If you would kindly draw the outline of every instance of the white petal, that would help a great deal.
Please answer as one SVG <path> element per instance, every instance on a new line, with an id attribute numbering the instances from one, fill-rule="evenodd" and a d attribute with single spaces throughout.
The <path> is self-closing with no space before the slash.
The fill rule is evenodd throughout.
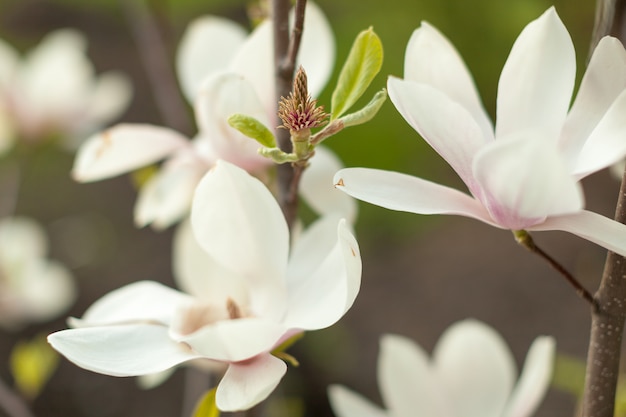
<path id="1" fill-rule="evenodd" d="M 179 225 L 174 236 L 173 245 L 173 256 L 172 261 L 174 278 L 177 286 L 187 293 L 207 304 L 219 305 L 229 298 L 233 300 L 237 305 L 243 306 L 249 304 L 247 289 L 244 280 L 239 276 L 228 270 L 219 264 L 200 247 L 196 240 L 191 227 L 191 223 L 188 218 Z"/>
<path id="2" fill-rule="evenodd" d="M 361 274 L 361 260 L 358 244 L 348 229 L 345 220 L 341 220 L 337 227 L 336 218 L 332 217 L 322 227 L 328 228 L 334 223 L 337 237 L 334 246 L 321 247 L 313 250 L 312 257 L 318 260 L 320 251 L 328 251 L 326 257 L 321 259 L 316 268 L 310 271 L 304 271 L 305 268 L 294 268 L 289 270 L 288 285 L 289 301 L 288 312 L 284 322 L 288 327 L 310 330 L 325 328 L 339 320 L 352 305 L 360 288 Z M 322 237 L 318 244 L 328 244 L 327 232 L 321 231 L 316 234 Z M 291 261 L 296 262 L 303 257 L 298 257 Z M 307 266 L 310 267 L 309 261 L 305 261 Z"/>
<path id="3" fill-rule="evenodd" d="M 528 417 L 533 415 L 540 402 L 543 398 L 550 384 L 554 365 L 555 347 L 555 340 L 550 337 L 544 336 L 538 338 L 534 341 L 527 354 L 523 370 L 519 380 L 512 394 L 503 417 Z"/>
<path id="4" fill-rule="evenodd" d="M 307 204 L 315 210 L 320 215 L 335 213 L 352 223 L 356 220 L 357 206 L 355 200 L 343 193 L 335 189 L 332 182 L 334 174 L 344 166 L 336 155 L 324 146 L 318 146 L 315 150 L 315 156 L 310 160 L 310 164 L 304 172 L 301 178 L 299 194 L 305 199 Z"/>
<path id="5" fill-rule="evenodd" d="M 328 388 L 328 395 L 331 407 L 337 417 L 391 417 L 389 414 L 363 397 L 340 385 L 330 385 Z"/>
<path id="6" fill-rule="evenodd" d="M 251 33 L 237 52 L 231 63 L 230 69 L 244 78 L 248 81 L 259 98 L 263 108 L 268 112 L 277 109 L 276 99 L 274 89 L 275 84 L 274 69 L 273 34 L 272 23 L 269 19 L 260 23 Z"/>
<path id="7" fill-rule="evenodd" d="M 595 213 L 586 210 L 574 214 L 550 217 L 545 222 L 535 225 L 527 230 L 559 230 L 569 232 L 599 245 L 605 248 L 626 257 L 626 225 L 615 221 Z"/>
<path id="8" fill-rule="evenodd" d="M 473 218 L 490 224 L 495 225 L 480 202 L 457 190 L 404 174 L 388 171 L 364 168 L 348 168 L 340 171 L 334 177 L 335 186 L 341 190 L 356 198 L 391 210 L 402 211 L 420 214 L 455 214 Z"/>
<path id="9" fill-rule="evenodd" d="M 576 212 L 584 207 L 584 199 L 581 187 L 570 175 L 564 162 L 553 143 L 535 132 L 529 131 L 514 137 L 499 139 L 481 151 L 476 157 L 474 163 L 474 174 L 484 193 L 481 198 L 495 220 L 503 227 L 515 230 L 524 229 L 542 221 L 550 215 Z"/>
<path id="10" fill-rule="evenodd" d="M 308 1 L 306 5 L 305 18 L 301 43 L 298 55 L 298 63 L 303 66 L 307 74 L 307 81 L 309 93 L 312 97 L 317 98 L 327 83 L 332 73 L 335 59 L 335 39 L 329 22 L 320 7 L 314 2 Z M 293 26 L 293 12 L 291 18 L 291 23 Z"/>
<path id="11" fill-rule="evenodd" d="M 439 340 L 433 352 L 434 366 L 445 390 L 447 402 L 452 411 L 449 415 L 472 417 L 497 417 L 501 416 L 514 384 L 516 370 L 514 360 L 504 340 L 492 329 L 483 323 L 473 320 L 466 320 L 457 323 L 448 328 Z"/>
<path id="12" fill-rule="evenodd" d="M 164 229 L 177 222 L 189 214 L 193 195 L 196 187 L 202 177 L 208 169 L 207 165 L 195 158 L 174 158 L 166 162 L 159 171 L 144 184 L 139 192 L 134 213 L 135 223 L 139 228 L 150 224 L 157 229 Z"/>
<path id="13" fill-rule="evenodd" d="M 171 340 L 168 335 L 167 328 L 157 325 L 140 324 L 136 325 L 101 326 L 66 330 L 54 333 L 48 336 L 49 343 L 58 351 L 68 359 L 80 367 L 98 373 L 114 376 L 133 376 L 149 374 L 163 371 L 184 362 L 202 357 L 193 353 L 183 345 Z"/>
<path id="14" fill-rule="evenodd" d="M 609 108 L 604 116 L 599 122 L 582 147 L 579 152 L 578 157 L 573 168 L 573 173 L 577 178 L 581 178 L 587 175 L 607 167 L 623 159 L 626 154 L 626 142 L 624 138 L 626 134 L 626 121 L 624 117 L 626 110 L 626 90 L 622 90 L 622 92 Z"/>
<path id="15" fill-rule="evenodd" d="M 421 347 L 405 337 L 393 335 L 385 335 L 381 339 L 378 363 L 378 381 L 384 402 L 394 417 L 404 417 L 419 416 L 442 417 L 446 416 L 446 404 L 452 400 L 449 398 L 442 398 L 446 394 L 439 382 L 436 374 L 433 370 L 427 355 Z"/>
<path id="16" fill-rule="evenodd" d="M 485 137 L 482 130 L 468 110 L 442 92 L 428 85 L 405 81 L 391 77 L 388 80 L 389 97 L 405 119 L 430 145 L 434 150 L 446 160 L 474 193 L 474 181 L 471 168 L 475 153 L 488 143 L 490 138 Z"/>
<path id="17" fill-rule="evenodd" d="M 205 326 L 191 334 L 185 335 L 170 333 L 172 337 L 191 346 L 195 351 L 210 359 L 221 361 L 234 362 L 246 360 L 262 353 L 268 352 L 273 348 L 288 329 L 281 324 L 267 320 L 256 318 L 241 318 L 237 319 L 224 320 Z"/>
<path id="18" fill-rule="evenodd" d="M 275 314 L 282 314 L 284 306 L 284 283 L 289 246 L 289 232 L 280 207 L 268 189 L 258 180 L 239 168 L 224 161 L 218 161 L 215 168 L 206 174 L 197 187 L 193 203 L 191 219 L 197 241 L 214 259 L 246 280 L 250 293 L 254 298 L 250 300 L 253 311 L 258 315 Z"/>
<path id="19" fill-rule="evenodd" d="M 184 93 L 190 103 L 194 102 L 203 80 L 210 74 L 228 67 L 238 49 L 243 43 L 247 35 L 246 31 L 239 25 L 230 20 L 214 16 L 203 16 L 194 20 L 187 26 L 179 45 L 176 57 L 176 67 L 180 83 Z"/>
<path id="20" fill-rule="evenodd" d="M 458 52 L 446 37 L 441 34 L 437 29 L 426 22 L 422 22 L 421 27 L 413 32 L 406 49 L 404 65 L 404 80 L 427 84 L 444 93 L 451 99 L 457 102 L 470 112 L 477 124 L 481 127 L 484 137 L 492 139 L 494 134 L 491 120 L 484 109 L 472 77 Z"/>
<path id="21" fill-rule="evenodd" d="M 271 126 L 267 113 L 252 85 L 248 80 L 233 72 L 216 74 L 206 79 L 198 96 L 195 107 L 196 117 L 200 131 L 211 143 L 212 147 L 219 157 L 252 172 L 267 167 L 270 163 L 268 159 L 258 155 L 259 144 L 230 126 L 227 121 L 230 116 L 237 113 L 248 115 L 256 119 L 267 126 Z"/>
<path id="22" fill-rule="evenodd" d="M 5 266 L 9 263 L 26 263 L 35 258 L 39 258 L 46 255 L 48 248 L 48 239 L 42 226 L 34 220 L 29 218 L 28 217 L 7 217 L 0 219 L 0 260 Z"/>
<path id="23" fill-rule="evenodd" d="M 194 301 L 190 296 L 153 281 L 139 281 L 122 287 L 108 293 L 92 304 L 86 311 L 80 320 L 74 320 L 72 324 L 83 326 L 92 326 L 125 323 L 136 321 L 156 322 L 166 325 L 170 324 L 176 312 L 183 306 Z"/>
<path id="24" fill-rule="evenodd" d="M 540 17 L 527 25 L 517 39 L 506 62 L 501 75 L 498 88 L 496 128 L 496 137 L 512 134 L 520 130 L 535 129 L 557 140 L 568 110 L 574 85 L 576 64 L 574 47 L 567 31 L 552 6 Z"/>
<path id="25" fill-rule="evenodd" d="M 67 310 L 75 300 L 77 295 L 76 287 L 73 276 L 67 268 L 58 262 L 44 259 L 32 259 L 27 264 L 23 265 L 17 278 L 14 289 L 19 295 L 25 315 L 28 319 L 40 321 L 49 320 L 58 316 Z"/>
<path id="26" fill-rule="evenodd" d="M 142 375 L 137 376 L 137 383 L 140 388 L 145 389 L 150 389 L 155 388 L 163 383 L 175 372 L 176 368 L 171 368 L 164 371 L 159 372 L 150 374 Z"/>
<path id="27" fill-rule="evenodd" d="M 267 354 L 242 363 L 234 363 L 229 366 L 217 389 L 216 396 L 216 403 L 218 408 L 223 411 L 234 411 L 245 410 L 250 408 L 267 398 L 276 387 L 286 372 L 287 368 L 283 361 Z"/>
<path id="28" fill-rule="evenodd" d="M 132 85 L 129 78 L 124 74 L 114 71 L 110 71 L 100 75 L 96 81 L 89 101 L 89 107 L 87 111 L 87 117 L 91 125 L 99 127 L 110 122 L 121 115 L 124 110 L 128 107 L 132 98 Z"/>
<path id="29" fill-rule="evenodd" d="M 626 51 L 619 40 L 612 37 L 603 37 L 594 50 L 588 66 L 583 78 L 575 100 L 565 122 L 560 140 L 560 144 L 564 152 L 573 165 L 576 161 L 583 145 L 593 130 L 604 116 L 611 105 L 626 86 Z"/>
<path id="30" fill-rule="evenodd" d="M 82 182 L 95 181 L 115 176 L 144 166 L 159 161 L 179 149 L 189 145 L 189 141 L 182 135 L 171 129 L 149 125 L 135 124 L 121 124 L 90 137 L 79 149 L 75 160 L 72 175 L 78 181 Z"/>
<path id="31" fill-rule="evenodd" d="M 3 92 L 5 88 L 11 88 L 10 84 L 19 65 L 19 56 L 16 50 L 9 44 L 0 38 L 0 92 Z"/>

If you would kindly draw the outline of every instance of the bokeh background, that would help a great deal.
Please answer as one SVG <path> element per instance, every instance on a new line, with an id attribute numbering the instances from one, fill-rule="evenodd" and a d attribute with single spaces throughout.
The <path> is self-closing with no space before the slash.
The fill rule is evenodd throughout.
<path id="1" fill-rule="evenodd" d="M 509 231 L 497 230 L 469 219 L 410 215 L 361 204 L 357 230 L 364 266 L 362 289 L 352 310 L 336 327 L 310 334 L 290 350 L 303 365 L 289 371 L 275 396 L 250 414 L 262 416 L 331 416 L 324 391 L 329 383 L 342 383 L 380 403 L 376 379 L 376 360 L 380 334 L 397 333 L 410 337 L 430 351 L 443 331 L 453 322 L 473 316 L 495 327 L 510 344 L 519 366 L 535 336 L 543 334 L 555 335 L 559 352 L 584 359 L 589 330 L 589 309 L 557 273 L 516 245 Z M 129 175 L 91 184 L 75 184 L 69 175 L 74 155 L 46 144 L 20 151 L 20 185 L 15 212 L 40 219 L 52 240 L 52 256 L 71 267 L 79 288 L 79 300 L 67 314 L 80 316 L 87 306 L 107 292 L 134 280 L 151 279 L 174 285 L 170 271 L 171 229 L 161 232 L 133 227 L 132 212 L 136 191 Z M 425 19 L 440 29 L 456 45 L 473 74 L 487 110 L 493 115 L 498 77 L 513 42 L 523 27 L 553 4 L 573 37 L 580 69 L 587 58 L 595 4 L 591 1 L 495 0 L 317 0 L 330 20 L 337 39 L 337 63 L 345 59 L 356 33 L 372 25 L 384 44 L 385 60 L 381 73 L 374 82 L 371 93 L 383 87 L 389 74 L 401 76 L 404 50 L 412 31 Z M 23 51 L 30 49 L 49 31 L 67 26 L 81 30 L 89 38 L 89 55 L 99 71 L 118 69 L 130 74 L 134 88 L 134 100 L 121 121 L 164 125 L 131 34 L 138 21 L 129 11 L 131 0 L 0 0 L 0 36 Z M 132 378 L 120 379 L 89 373 L 63 360 L 42 394 L 31 403 L 36 416 L 90 417 L 179 416 L 183 411 L 185 381 L 196 377 L 180 370 L 163 385 L 150 391 L 141 390 Z M 389 101 L 371 123 L 346 130 L 328 142 L 348 166 L 362 166 L 397 170 L 461 188 L 462 183 L 449 168 L 402 119 Z M 202 14 L 224 15 L 248 26 L 245 0 L 161 0 L 145 2 L 157 20 L 171 58 L 187 22 Z M 597 287 L 605 256 L 603 249 L 563 233 L 541 233 L 535 240 L 567 267 L 592 291 Z M 619 183 L 606 172 L 601 172 L 584 181 L 588 208 L 612 217 Z M 10 385 L 12 378 L 7 365 L 10 349 L 19 340 L 67 327 L 63 317 L 50 323 L 32 326 L 18 333 L 0 332 L 0 377 Z M 536 416 L 573 416 L 576 404 L 573 396 L 558 389 L 551 390 Z M 328 87 L 319 102 L 328 104 L 332 89 Z M 330 85 L 336 80 L 339 64 Z"/>

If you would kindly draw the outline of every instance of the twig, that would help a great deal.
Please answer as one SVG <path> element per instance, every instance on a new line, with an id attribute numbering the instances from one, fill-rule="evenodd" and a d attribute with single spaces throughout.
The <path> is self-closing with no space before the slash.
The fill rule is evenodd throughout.
<path id="1" fill-rule="evenodd" d="M 19 395 L 18 395 L 9 388 L 1 378 L 0 380 L 0 407 L 6 412 L 8 417 L 34 417 L 34 415 Z"/>
<path id="2" fill-rule="evenodd" d="M 528 232 L 522 230 L 520 231 L 515 231 L 514 234 L 517 242 L 531 252 L 539 256 L 545 260 L 573 286 L 578 295 L 592 306 L 594 306 L 595 302 L 592 294 L 568 271 L 557 261 L 539 247 L 536 244 Z"/>
<path id="3" fill-rule="evenodd" d="M 300 44 L 301 36 L 303 29 L 306 0 L 298 0 L 295 9 L 296 13 L 292 37 L 289 37 L 289 18 L 290 0 L 272 0 L 272 14 L 274 34 L 274 60 L 276 69 L 275 78 L 276 91 L 275 96 L 277 107 L 281 97 L 287 97 L 292 88 L 295 68 L 295 63 Z M 295 175 L 299 168 L 285 164 L 277 166 L 277 173 L 279 201 L 290 229 L 296 219 L 298 208 L 297 192 L 300 174 Z M 283 129 L 277 129 L 276 136 L 280 149 L 288 153 L 293 152 L 289 132 Z"/>
<path id="4" fill-rule="evenodd" d="M 157 24 L 144 0 L 119 0 L 123 8 L 141 60 L 151 86 L 154 97 L 161 116 L 165 124 L 172 128 L 188 134 L 192 133 L 193 128 L 187 112 L 187 106 L 183 100 L 178 86 L 173 68 Z"/>

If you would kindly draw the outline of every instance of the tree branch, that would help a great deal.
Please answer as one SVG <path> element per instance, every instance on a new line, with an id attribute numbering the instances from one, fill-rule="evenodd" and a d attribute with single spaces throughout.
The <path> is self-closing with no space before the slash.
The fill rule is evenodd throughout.
<path id="1" fill-rule="evenodd" d="M 303 29 L 306 0 L 298 0 L 295 9 L 295 19 L 292 37 L 289 36 L 289 20 L 290 0 L 272 0 L 272 13 L 274 36 L 274 43 L 275 81 L 276 91 L 275 96 L 277 109 L 281 97 L 287 97 L 292 89 L 295 69 L 295 63 L 300 44 L 301 37 Z M 297 193 L 299 181 L 303 167 L 284 164 L 277 167 L 278 189 L 279 195 L 278 199 L 290 230 L 297 216 L 298 206 L 298 197 Z M 292 152 L 292 146 L 289 133 L 286 129 L 277 129 L 275 133 L 280 149 L 288 153 Z"/>

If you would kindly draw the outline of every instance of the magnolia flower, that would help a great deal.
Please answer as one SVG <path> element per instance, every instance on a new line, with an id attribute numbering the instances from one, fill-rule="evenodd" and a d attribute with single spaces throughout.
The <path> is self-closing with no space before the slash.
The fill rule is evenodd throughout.
<path id="1" fill-rule="evenodd" d="M 447 39 L 426 22 L 415 31 L 407 47 L 404 80 L 392 77 L 388 80 L 389 97 L 404 118 L 452 167 L 467 185 L 472 196 L 451 188 L 399 173 L 359 168 L 341 170 L 335 177 L 336 186 L 356 198 L 391 209 L 423 214 L 454 214 L 474 218 L 496 227 L 514 230 L 560 230 L 570 232 L 626 256 L 626 226 L 594 213 L 583 210 L 584 200 L 578 180 L 613 163 L 626 155 L 626 118 L 626 51 L 617 39 L 605 36 L 594 51 L 573 106 L 568 113 L 575 77 L 575 56 L 571 39 L 553 7 L 540 17 L 527 25 L 514 44 L 500 77 L 495 131 L 482 105 L 471 77 L 458 53 Z"/>
<path id="2" fill-rule="evenodd" d="M 15 139 L 33 142 L 45 139 L 54 135 L 61 135 L 67 146 L 76 145 L 77 139 L 96 130 L 117 117 L 126 109 L 131 97 L 131 88 L 128 79 L 120 73 L 110 71 L 96 77 L 93 66 L 85 54 L 86 40 L 82 34 L 72 29 L 62 29 L 50 33 L 44 37 L 40 44 L 21 59 L 12 46 L 0 39 L 0 118 L 10 124 L 2 130 L 4 136 L 0 137 L 0 148 L 8 148 L 8 143 Z"/>
<path id="3" fill-rule="evenodd" d="M 393 335 L 386 335 L 382 337 L 378 362 L 378 381 L 383 401 L 387 409 L 382 409 L 342 386 L 334 385 L 329 388 L 331 406 L 338 417 L 526 417 L 533 414 L 547 390 L 552 372 L 555 343 L 553 338 L 544 336 L 536 339 L 530 348 L 519 381 L 515 382 L 516 372 L 514 359 L 505 342 L 491 327 L 475 320 L 465 320 L 452 325 L 441 337 L 434 349 L 431 360 L 421 347 L 405 337 Z"/>
<path id="4" fill-rule="evenodd" d="M 0 220 L 0 327 L 11 330 L 20 328 L 25 324 L 53 319 L 68 309 L 75 299 L 76 291 L 71 273 L 59 262 L 47 259 L 48 242 L 42 227 L 32 219 L 21 217 L 7 217 Z"/>
<path id="5" fill-rule="evenodd" d="M 248 37 L 240 26 L 226 19 L 210 16 L 201 18 L 190 24 L 181 41 L 177 58 L 177 65 L 180 82 L 190 102 L 194 103 L 195 114 L 199 132 L 192 140 L 170 129 L 155 126 L 122 124 L 90 137 L 79 151 L 73 169 L 73 177 L 80 182 L 96 181 L 114 176 L 166 159 L 159 172 L 141 188 L 135 210 L 135 220 L 138 227 L 151 224 L 157 228 L 164 228 L 179 221 L 188 213 L 194 189 L 204 173 L 214 165 L 217 159 L 227 160 L 260 177 L 266 176 L 272 161 L 257 154 L 259 144 L 228 125 L 227 120 L 234 113 L 248 114 L 272 129 L 278 124 L 276 113 L 277 104 L 274 95 L 273 47 L 271 21 L 264 21 Z M 300 62 L 310 69 L 312 94 L 319 93 L 330 76 L 334 62 L 334 41 L 331 29 L 324 15 L 316 5 L 310 2 L 307 6 L 305 27 L 300 50 Z"/>
<path id="6" fill-rule="evenodd" d="M 199 183 L 193 202 L 191 225 L 199 247 L 191 244 L 184 255 L 190 261 L 183 264 L 186 294 L 154 282 L 144 281 L 131 284 L 106 295 L 88 309 L 82 319 L 73 319 L 74 329 L 61 331 L 48 336 L 52 346 L 77 365 L 92 371 L 115 376 L 131 376 L 153 374 L 189 361 L 224 364 L 228 367 L 216 392 L 217 407 L 225 411 L 247 409 L 267 397 L 287 371 L 285 363 L 271 354 L 272 350 L 299 331 L 320 329 L 332 325 L 350 308 L 359 290 L 361 271 L 359 248 L 345 221 L 327 215 L 305 231 L 289 251 L 289 232 L 280 208 L 268 189 L 258 180 L 235 166 L 221 160 Z"/>

